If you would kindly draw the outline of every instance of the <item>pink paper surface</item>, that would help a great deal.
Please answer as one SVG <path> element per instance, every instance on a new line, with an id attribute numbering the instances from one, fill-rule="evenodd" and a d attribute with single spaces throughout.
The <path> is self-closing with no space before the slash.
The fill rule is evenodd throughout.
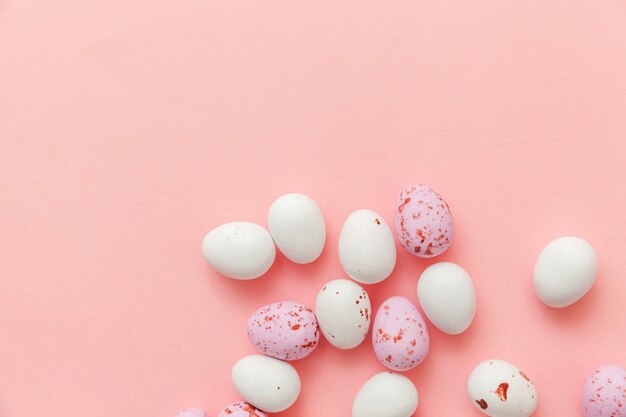
<path id="1" fill-rule="evenodd" d="M 480 416 L 466 395 L 466 379 L 474 365 L 493 356 L 519 365 L 535 382 L 540 396 L 536 417 L 581 416 L 581 388 L 588 373 L 604 362 L 626 365 L 626 255 L 624 251 L 626 209 L 626 4 L 623 0 L 321 1 L 3 0 L 0 11 L 0 416 L 170 417 L 189 405 L 205 408 L 211 417 L 238 397 L 230 381 L 230 366 L 241 357 L 255 352 L 246 336 L 245 321 L 260 305 L 290 299 L 312 306 L 318 291 L 327 280 L 344 276 L 337 257 L 338 234 L 345 218 L 356 208 L 374 209 L 392 225 L 394 202 L 404 185 L 428 183 L 448 201 L 455 219 L 456 238 L 448 253 L 431 260 L 416 259 L 399 246 L 395 273 L 382 284 L 368 288 L 374 309 L 387 297 L 401 294 L 416 302 L 416 278 L 430 263 L 446 260 L 461 264 L 474 278 L 478 300 L 477 318 L 466 334 L 448 337 L 431 326 L 431 350 L 425 362 L 409 373 L 421 396 L 416 416 Z M 266 277 L 252 282 L 236 282 L 213 273 L 200 254 L 200 243 L 206 231 L 226 221 L 247 220 L 265 224 L 266 212 L 275 197 L 296 190 L 314 197 L 326 216 L 329 239 L 320 260 L 308 266 L 295 265 L 280 255 Z M 339 351 L 324 341 L 311 356 L 295 364 L 304 383 L 300 399 L 284 416 L 348 416 L 358 387 L 383 368 L 377 361 L 369 341 L 354 351 Z M 532 269 L 539 252 L 549 240 L 564 234 L 581 235 L 593 244 L 599 256 L 599 277 L 590 293 L 572 308 L 553 310 L 540 303 L 532 288 Z"/>

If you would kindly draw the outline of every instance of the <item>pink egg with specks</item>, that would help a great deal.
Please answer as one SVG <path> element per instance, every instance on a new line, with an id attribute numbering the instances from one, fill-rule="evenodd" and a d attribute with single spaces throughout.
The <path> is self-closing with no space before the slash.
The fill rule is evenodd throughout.
<path id="1" fill-rule="evenodd" d="M 218 414 L 218 417 L 268 417 L 264 412 L 257 409 L 248 403 L 244 402 L 236 402 L 226 407 L 226 408 Z"/>
<path id="2" fill-rule="evenodd" d="M 583 390 L 583 399 L 582 404 L 584 417 L 626 417 L 626 370 L 617 365 L 603 365 L 598 368 L 586 379 Z"/>
<path id="3" fill-rule="evenodd" d="M 294 302 L 287 301 L 266 305 L 255 312 L 250 318 L 247 325 L 247 329 L 250 341 L 260 352 L 275 358 L 289 361 L 303 358 L 312 353 L 319 341 L 319 329 L 318 322 L 312 310 L 304 305 Z"/>
<path id="4" fill-rule="evenodd" d="M 429 258 L 436 256 L 447 250 L 453 239 L 454 233 L 453 217 L 447 204 L 440 195 L 426 185 L 417 184 L 407 187 L 401 193 L 396 204 L 395 225 L 399 241 L 404 246 L 406 250 L 418 257 Z"/>
<path id="5" fill-rule="evenodd" d="M 411 301 L 403 297 L 397 296 L 388 299 L 381 305 L 376 315 L 373 327 L 373 334 L 372 338 L 375 353 L 379 361 L 388 368 L 399 371 L 406 371 L 414 368 L 424 360 L 429 350 L 429 334 L 424 319 Z"/>

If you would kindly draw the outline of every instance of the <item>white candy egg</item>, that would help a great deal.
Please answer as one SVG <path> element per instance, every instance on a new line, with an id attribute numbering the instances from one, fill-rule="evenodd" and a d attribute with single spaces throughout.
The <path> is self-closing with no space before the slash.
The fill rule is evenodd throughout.
<path id="1" fill-rule="evenodd" d="M 318 294 L 316 302 L 316 314 L 320 328 L 326 339 L 334 346 L 341 349 L 351 349 L 361 344 L 367 335 L 370 323 L 371 311 L 370 299 L 366 291 L 353 281 L 345 279 L 339 279 L 328 282 Z"/>
<path id="2" fill-rule="evenodd" d="M 409 378 L 402 375 L 390 372 L 382 372 L 377 374 L 367 381 L 359 391 L 354 401 L 352 409 L 352 417 L 411 417 L 416 410 L 418 403 L 418 393 L 414 385 Z"/>
<path id="3" fill-rule="evenodd" d="M 209 232 L 205 237 L 202 244 L 202 251 L 207 262 L 221 274 L 234 279 L 247 280 L 258 278 L 269 270 L 275 259 L 275 245 L 268 231 L 260 225 L 248 222 L 232 222 L 217 227 Z"/>
<path id="4" fill-rule="evenodd" d="M 367 284 L 377 283 L 387 278 L 393 271 L 396 260 L 396 247 L 393 235 L 389 227 L 383 218 L 372 210 L 361 209 L 354 212 L 346 219 L 340 234 L 338 248 L 340 263 L 347 274 L 356 281 Z"/>
<path id="5" fill-rule="evenodd" d="M 326 235 L 325 222 L 321 211 L 316 202 L 304 194 L 292 193 L 281 196 L 275 201 L 270 208 L 268 216 L 268 224 L 271 235 L 280 251 L 290 260 L 299 264 L 311 263 L 319 257 L 324 247 Z"/>
<path id="6" fill-rule="evenodd" d="M 587 293 L 595 281 L 597 270 L 597 258 L 594 250 L 590 244 L 582 238 L 570 236 L 556 238 L 544 248 L 536 262 L 534 272 L 534 287 L 539 298 L 547 305 L 553 307 L 566 307 L 576 302 Z"/>
<path id="7" fill-rule="evenodd" d="M 236 389 L 244 400 L 259 409 L 272 413 L 283 411 L 288 408 L 297 400 L 301 387 L 300 379 L 296 370 L 289 363 L 263 355 L 256 354 L 245 357 L 239 360 L 232 369 L 232 381 Z"/>
<path id="8" fill-rule="evenodd" d="M 493 417 L 529 417 L 537 407 L 537 393 L 534 385 L 525 374 L 512 364 L 498 359 L 492 359 L 483 362 L 476 366 L 469 377 L 467 387 L 469 396 L 473 404 L 486 415 Z"/>
<path id="9" fill-rule="evenodd" d="M 468 273 L 462 267 L 450 262 L 442 262 L 431 265 L 423 272 L 418 282 L 417 293 L 420 304 L 429 320 L 440 330 L 449 334 L 459 334 L 466 330 L 470 325 L 474 317 L 476 308 L 476 298 L 473 283 Z"/>

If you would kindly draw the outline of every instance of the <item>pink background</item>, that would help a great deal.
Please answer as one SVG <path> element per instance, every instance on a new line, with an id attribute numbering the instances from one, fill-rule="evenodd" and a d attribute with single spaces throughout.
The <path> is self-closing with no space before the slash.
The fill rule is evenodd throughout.
<path id="1" fill-rule="evenodd" d="M 456 219 L 456 241 L 448 252 L 435 260 L 419 260 L 401 249 L 393 277 L 369 289 L 375 308 L 390 295 L 406 295 L 416 302 L 415 285 L 421 271 L 436 260 L 457 261 L 472 274 L 478 294 L 478 312 L 472 328 L 460 337 L 446 336 L 431 326 L 431 353 L 423 364 L 408 374 L 421 394 L 417 416 L 480 416 L 465 394 L 466 378 L 475 363 L 494 356 L 520 365 L 535 382 L 541 395 L 536 417 L 579 416 L 583 380 L 595 366 L 608 361 L 626 365 L 626 258 L 623 239 L 626 215 L 626 4 L 623 0 L 329 1 L 4 0 L 0 4 L 0 416 L 171 417 L 188 404 L 205 408 L 211 417 L 238 397 L 230 384 L 230 368 L 237 359 L 253 352 L 244 327 L 249 314 L 265 303 L 293 298 L 312 306 L 317 292 L 327 280 L 343 276 L 336 254 L 340 226 L 351 211 L 361 208 L 375 209 L 391 224 L 396 196 L 405 184 L 427 182 L 446 197 Z M 307 193 L 317 200 L 327 218 L 328 240 L 320 261 L 304 267 L 279 257 L 268 275 L 254 282 L 235 282 L 215 274 L 200 256 L 200 243 L 206 231 L 226 221 L 247 220 L 263 223 L 272 199 L 291 190 Z M 304 382 L 301 398 L 284 416 L 348 416 L 358 387 L 381 368 L 369 342 L 352 352 L 338 351 L 324 341 L 312 356 L 295 364 Z M 531 277 L 535 259 L 547 241 L 564 234 L 582 235 L 595 246 L 601 263 L 597 284 L 579 304 L 564 310 L 548 309 L 535 298 Z"/>

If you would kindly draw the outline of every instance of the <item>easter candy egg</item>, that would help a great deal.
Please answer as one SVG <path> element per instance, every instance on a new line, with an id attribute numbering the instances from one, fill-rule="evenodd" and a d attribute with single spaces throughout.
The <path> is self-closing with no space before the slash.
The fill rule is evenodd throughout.
<path id="1" fill-rule="evenodd" d="M 583 413 L 584 417 L 626 417 L 626 370 L 617 365 L 603 365 L 598 368 L 588 376 L 584 384 L 582 401 Z"/>
<path id="2" fill-rule="evenodd" d="M 218 417 L 268 417 L 264 412 L 257 409 L 250 404 L 245 402 L 236 402 L 223 409 L 218 415 Z"/>
<path id="3" fill-rule="evenodd" d="M 471 278 L 463 268 L 451 262 L 442 262 L 431 265 L 421 275 L 418 282 L 417 291 L 419 302 L 427 318 L 440 330 L 449 334 L 459 334 L 466 330 L 470 325 L 474 317 L 476 308 L 476 301 L 474 288 Z"/>
<path id="4" fill-rule="evenodd" d="M 544 248 L 536 262 L 534 272 L 534 287 L 539 298 L 547 305 L 553 307 L 563 307 L 571 305 L 584 296 L 595 282 L 597 269 L 597 260 L 595 252 L 591 245 L 582 238 L 571 236 L 556 238 Z"/>
<path id="5" fill-rule="evenodd" d="M 413 255 L 424 258 L 431 258 L 444 252 L 452 242 L 454 235 L 453 217 L 447 204 L 440 195 L 426 185 L 417 184 L 407 187 L 401 192 L 396 205 L 395 225 L 399 241 Z"/>
<path id="6" fill-rule="evenodd" d="M 257 310 L 250 318 L 247 325 L 247 330 L 250 341 L 259 351 L 274 358 L 286 360 L 297 360 L 309 355 L 317 346 L 319 338 L 318 322 L 312 310 L 302 304 L 286 301 L 267 305 Z"/>
<path id="7" fill-rule="evenodd" d="M 414 368 L 424 360 L 428 352 L 430 339 L 426 324 L 418 310 L 407 298 L 396 296 L 386 300 L 377 311 L 372 332 L 372 336 L 375 353 L 381 364 L 393 370 L 406 371 Z"/>
<path id="8" fill-rule="evenodd" d="M 485 414 L 492 417 L 529 417 L 537 407 L 537 393 L 534 385 L 525 374 L 512 364 L 502 360 L 492 359 L 483 362 L 476 366 L 469 377 L 467 387 L 469 396 L 474 406 Z"/>
<path id="9" fill-rule="evenodd" d="M 351 349 L 360 345 L 367 335 L 370 323 L 371 307 L 369 296 L 365 290 L 353 281 L 345 279 L 337 279 L 329 282 L 319 291 L 316 302 L 316 314 L 320 328 L 327 340 L 334 346 L 341 349 Z"/>
<path id="10" fill-rule="evenodd" d="M 279 412 L 287 409 L 296 401 L 300 393 L 301 385 L 298 373 L 289 363 L 266 356 L 257 354 L 244 357 L 233 366 L 231 374 L 233 384 L 238 392 L 245 401 L 257 408 L 272 413 Z"/>
<path id="11" fill-rule="evenodd" d="M 322 212 L 314 200 L 304 194 L 292 193 L 281 196 L 275 200 L 269 211 L 268 218 L 268 224 L 271 235 L 280 251 L 290 260 L 299 264 L 311 263 L 319 257 L 324 247 L 326 235 L 326 229 Z"/>
<path id="12" fill-rule="evenodd" d="M 208 263 L 220 273 L 231 278 L 243 280 L 249 280 L 259 277 L 269 270 L 275 259 L 275 245 L 268 231 L 257 224 L 246 222 L 234 222 L 222 225 L 210 231 L 205 237 L 202 244 L 202 252 Z"/>
<path id="13" fill-rule="evenodd" d="M 206 414 L 201 409 L 195 408 L 189 408 L 180 412 L 176 417 L 206 417 Z"/>
<path id="14" fill-rule="evenodd" d="M 402 375 L 389 372 L 382 372 L 375 375 L 365 383 L 359 391 L 353 403 L 352 412 L 352 417 L 411 417 L 416 410 L 418 403 L 418 393 L 413 383 L 406 377 Z"/>
<path id="15" fill-rule="evenodd" d="M 362 209 L 354 212 L 346 219 L 340 234 L 338 248 L 340 262 L 347 275 L 358 282 L 366 284 L 373 284 L 384 280 L 392 273 L 396 260 L 396 247 L 392 232 L 383 218 L 373 211 Z"/>

